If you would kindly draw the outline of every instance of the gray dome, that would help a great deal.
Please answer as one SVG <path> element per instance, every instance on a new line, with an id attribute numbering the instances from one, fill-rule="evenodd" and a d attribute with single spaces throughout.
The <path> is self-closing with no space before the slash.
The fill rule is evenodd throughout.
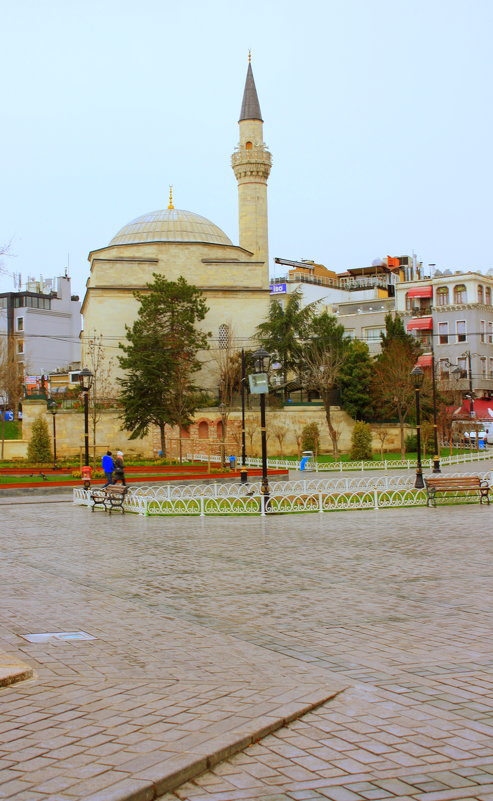
<path id="1" fill-rule="evenodd" d="M 166 209 L 151 212 L 134 219 L 122 228 L 111 241 L 109 245 L 130 244 L 159 241 L 178 242 L 199 242 L 226 245 L 232 245 L 231 241 L 222 230 L 206 218 L 188 211 L 176 209 Z"/>

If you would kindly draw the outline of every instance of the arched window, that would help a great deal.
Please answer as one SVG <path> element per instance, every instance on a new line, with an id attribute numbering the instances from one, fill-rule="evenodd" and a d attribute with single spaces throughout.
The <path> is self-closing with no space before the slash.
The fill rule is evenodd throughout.
<path id="1" fill-rule="evenodd" d="M 449 304 L 449 291 L 448 287 L 439 287 L 436 292 L 437 305 L 441 306 Z"/>
<path id="2" fill-rule="evenodd" d="M 218 331 L 218 343 L 220 349 L 225 349 L 228 347 L 230 338 L 229 327 L 227 324 L 220 324 Z"/>
<path id="3" fill-rule="evenodd" d="M 222 440 L 223 438 L 223 424 L 221 420 L 217 422 L 217 439 Z"/>
<path id="4" fill-rule="evenodd" d="M 488 285 L 485 289 L 485 304 L 487 305 L 491 305 L 491 289 Z"/>
<path id="5" fill-rule="evenodd" d="M 253 146 L 252 142 L 251 141 L 247 141 L 245 145 L 246 150 L 252 150 Z"/>
<path id="6" fill-rule="evenodd" d="M 483 287 L 480 283 L 477 288 L 478 303 L 483 303 L 484 301 L 484 292 Z"/>
<path id="7" fill-rule="evenodd" d="M 462 304 L 467 302 L 467 293 L 465 284 L 461 284 L 454 287 L 454 303 L 458 304 Z"/>
<path id="8" fill-rule="evenodd" d="M 198 433 L 199 439 L 208 439 L 209 437 L 209 426 L 207 422 L 205 421 L 201 421 L 198 426 Z"/>
<path id="9" fill-rule="evenodd" d="M 180 436 L 182 439 L 186 439 L 190 438 L 190 429 L 180 428 Z"/>

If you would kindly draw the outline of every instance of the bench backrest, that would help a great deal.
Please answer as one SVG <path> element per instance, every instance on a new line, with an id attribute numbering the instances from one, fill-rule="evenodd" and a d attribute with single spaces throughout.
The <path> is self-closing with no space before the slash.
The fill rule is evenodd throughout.
<path id="1" fill-rule="evenodd" d="M 445 477 L 437 478 L 426 478 L 425 481 L 427 486 L 436 487 L 451 487 L 455 486 L 464 487 L 477 487 L 481 485 L 481 479 L 477 476 L 472 476 L 468 477 L 457 477 L 443 478 Z"/>

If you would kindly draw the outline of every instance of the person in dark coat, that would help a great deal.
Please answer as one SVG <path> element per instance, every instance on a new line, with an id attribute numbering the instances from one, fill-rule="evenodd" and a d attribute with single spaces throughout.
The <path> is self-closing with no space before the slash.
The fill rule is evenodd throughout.
<path id="1" fill-rule="evenodd" d="M 122 485 L 126 486 L 124 471 L 124 465 L 123 456 L 124 456 L 123 452 L 119 451 L 118 450 L 114 465 L 114 481 L 115 485 L 118 481 L 121 481 Z"/>

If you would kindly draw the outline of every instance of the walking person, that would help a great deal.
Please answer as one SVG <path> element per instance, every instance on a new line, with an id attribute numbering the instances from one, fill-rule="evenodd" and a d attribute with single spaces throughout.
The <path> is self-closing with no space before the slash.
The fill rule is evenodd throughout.
<path id="1" fill-rule="evenodd" d="M 124 453 L 118 450 L 114 465 L 114 479 L 113 483 L 121 482 L 123 486 L 126 486 L 124 471 L 124 463 L 123 459 Z"/>
<path id="2" fill-rule="evenodd" d="M 106 481 L 101 488 L 105 488 L 113 483 L 114 462 L 112 456 L 112 452 L 108 450 L 102 458 L 102 468 Z"/>

